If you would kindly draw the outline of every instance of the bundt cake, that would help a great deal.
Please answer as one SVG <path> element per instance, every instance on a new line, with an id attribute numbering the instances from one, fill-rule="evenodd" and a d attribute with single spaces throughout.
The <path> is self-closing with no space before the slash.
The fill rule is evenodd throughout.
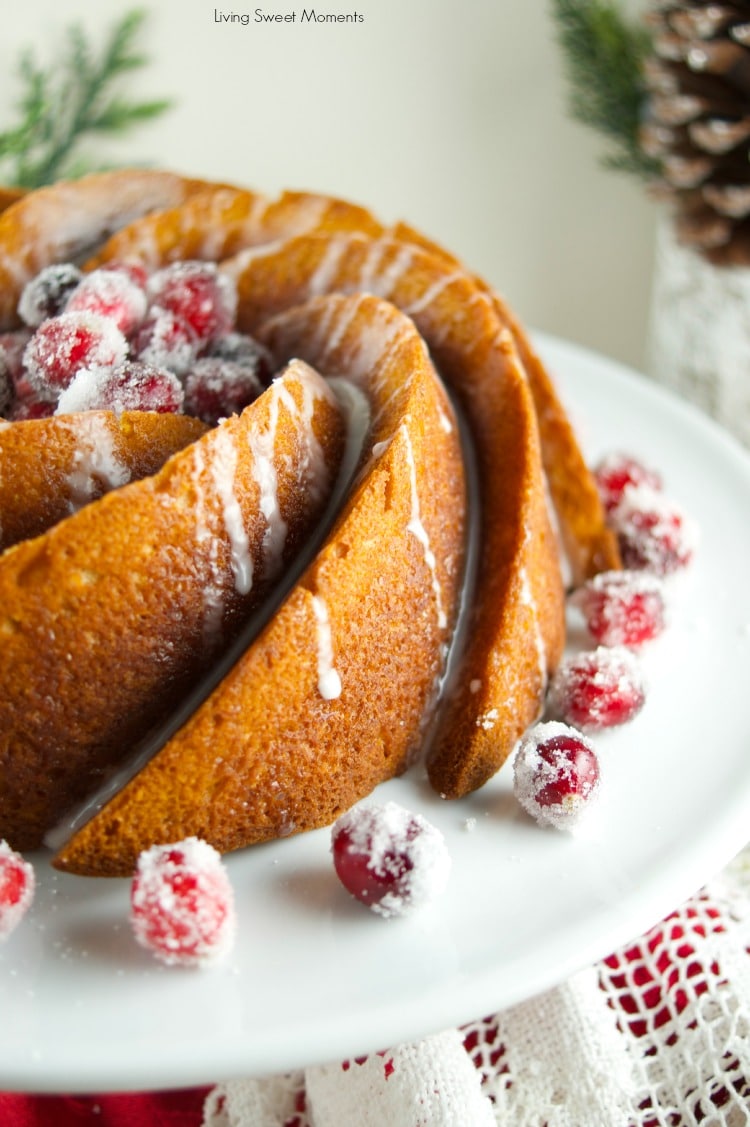
<path id="1" fill-rule="evenodd" d="M 75 470 L 59 469 L 52 504 L 0 557 L 6 643 L 0 662 L 0 834 L 18 848 L 31 848 L 62 818 L 55 865 L 82 874 L 130 874 L 138 851 L 156 842 L 199 835 L 224 851 L 328 823 L 378 784 L 424 754 L 431 783 L 444 797 L 459 797 L 484 784 L 538 714 L 565 641 L 560 553 L 548 510 L 548 487 L 572 572 L 577 578 L 619 565 L 599 497 L 555 388 L 518 321 L 499 296 L 445 251 L 402 223 L 387 229 L 365 209 L 333 198 L 292 191 L 272 201 L 252 192 L 164 174 L 123 171 L 29 193 L 0 213 L 0 368 L 4 344 L 16 407 L 6 433 L 43 422 L 51 464 L 65 464 L 71 428 L 106 427 L 105 452 L 121 429 L 153 426 L 163 449 L 146 468 L 133 454 L 130 485 L 77 452 Z M 39 326 L 20 329 L 16 311 L 26 282 L 42 268 L 76 258 L 90 277 L 126 273 L 150 296 L 146 320 L 125 330 L 115 359 L 39 377 Z M 168 437 L 140 403 L 110 397 L 125 368 L 160 362 L 171 368 L 167 409 L 187 411 Z M 265 561 L 276 552 L 279 524 L 289 525 L 289 552 L 308 539 L 310 552 L 254 626 L 250 610 L 269 587 Z M 312 530 L 347 476 L 342 465 L 357 467 L 330 529 Z M 103 310 L 60 295 L 52 321 Z M 206 314 L 204 285 L 232 298 L 215 324 Z M 269 419 L 286 434 L 284 450 L 268 459 Z M 283 479 L 294 515 L 278 518 L 281 493 Z M 353 451 L 354 418 L 364 431 L 360 453 Z M 287 371 L 247 406 L 276 369 Z M 250 570 L 264 580 L 243 591 Z M 91 795 L 111 772 L 108 789 Z"/>

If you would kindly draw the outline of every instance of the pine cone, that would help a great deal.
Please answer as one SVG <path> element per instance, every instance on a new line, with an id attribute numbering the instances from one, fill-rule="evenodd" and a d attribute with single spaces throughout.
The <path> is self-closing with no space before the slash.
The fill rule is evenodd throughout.
<path id="1" fill-rule="evenodd" d="M 654 190 L 675 204 L 677 234 L 680 241 L 703 252 L 711 260 L 725 264 L 750 264 L 750 0 L 675 3 L 671 0 L 651 0 L 646 19 L 653 33 L 654 55 L 645 63 L 646 113 L 640 136 L 643 150 L 659 162 L 661 175 Z"/>

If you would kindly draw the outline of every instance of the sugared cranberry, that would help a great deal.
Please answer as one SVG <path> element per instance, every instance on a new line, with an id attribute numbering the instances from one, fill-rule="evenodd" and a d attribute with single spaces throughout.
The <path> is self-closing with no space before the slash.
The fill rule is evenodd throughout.
<path id="1" fill-rule="evenodd" d="M 195 361 L 198 352 L 199 342 L 194 332 L 186 321 L 172 312 L 161 309 L 151 309 L 133 341 L 133 355 L 144 362 L 167 368 L 179 375 L 184 375 Z"/>
<path id="2" fill-rule="evenodd" d="M 222 418 L 240 412 L 261 394 L 263 387 L 251 369 L 218 357 L 206 357 L 197 361 L 185 377 L 185 412 L 198 417 L 210 425 L 215 425 Z"/>
<path id="3" fill-rule="evenodd" d="M 633 719 L 645 703 L 645 685 L 638 660 L 630 650 L 624 647 L 600 647 L 594 650 L 564 658 L 551 680 L 548 701 L 549 710 L 552 715 L 585 731 L 596 731 L 620 725 Z"/>
<path id="4" fill-rule="evenodd" d="M 219 853 L 205 841 L 193 837 L 176 844 L 154 846 L 140 855 L 131 890 L 131 921 L 137 941 L 167 965 L 197 966 L 216 959 L 227 953 L 233 942 L 236 927 L 233 891 Z"/>
<path id="5" fill-rule="evenodd" d="M 695 525 L 683 510 L 660 492 L 647 485 L 626 488 L 619 503 L 610 515 L 611 526 L 617 535 L 623 563 L 629 569 L 649 571 L 658 576 L 667 576 L 687 566 L 693 558 L 697 537 Z"/>
<path id="6" fill-rule="evenodd" d="M 55 414 L 57 403 L 53 401 L 28 396 L 30 397 L 15 399 L 10 412 L 10 422 L 22 421 L 50 417 Z"/>
<path id="7" fill-rule="evenodd" d="M 220 272 L 214 264 L 195 261 L 173 263 L 156 272 L 149 281 L 148 291 L 152 305 L 168 310 L 189 324 L 199 341 L 206 342 L 229 331 L 233 326 L 237 302 L 236 288 L 232 280 Z"/>
<path id="8" fill-rule="evenodd" d="M 661 580 L 643 571 L 609 571 L 597 575 L 571 594 L 570 603 L 581 611 L 590 634 L 601 645 L 638 647 L 662 633 L 666 622 L 665 602 Z"/>
<path id="9" fill-rule="evenodd" d="M 12 378 L 9 369 L 2 352 L 0 352 L 0 415 L 6 418 L 14 398 L 14 387 Z"/>
<path id="10" fill-rule="evenodd" d="M 121 272 L 128 276 L 135 285 L 142 290 L 146 292 L 149 275 L 149 271 L 143 263 L 137 260 L 131 259 L 126 260 L 114 260 L 107 262 L 105 269 L 109 271 Z"/>
<path id="11" fill-rule="evenodd" d="M 25 324 L 33 328 L 40 326 L 45 320 L 55 317 L 63 311 L 70 295 L 78 285 L 83 275 L 80 269 L 71 263 L 61 263 L 45 267 L 25 286 L 18 304 L 18 313 Z"/>
<path id="12" fill-rule="evenodd" d="M 97 367 L 114 367 L 124 361 L 128 351 L 127 341 L 114 323 L 99 315 L 87 312 L 63 314 L 43 323 L 32 336 L 24 352 L 24 363 L 31 386 L 44 395 L 62 391 L 82 368 Z"/>
<path id="13" fill-rule="evenodd" d="M 5 365 L 15 385 L 26 379 L 23 363 L 23 354 L 32 334 L 28 329 L 23 329 L 0 333 L 0 358 Z"/>
<path id="14" fill-rule="evenodd" d="M 136 361 L 127 361 L 116 368 L 95 368 L 81 370 L 58 400 L 56 414 L 64 414 L 99 409 L 119 412 L 136 410 L 169 413 L 181 412 L 184 400 L 184 389 L 176 375 L 168 370 Z"/>
<path id="15" fill-rule="evenodd" d="M 385 918 L 403 915 L 427 903 L 444 890 L 450 871 L 450 858 L 442 834 L 419 814 L 412 813 L 392 801 L 383 806 L 357 806 L 339 818 L 332 830 L 332 850 L 335 869 L 341 882 L 350 894 Z"/>
<path id="16" fill-rule="evenodd" d="M 137 285 L 128 274 L 123 271 L 102 268 L 85 275 L 70 296 L 66 306 L 66 312 L 88 312 L 98 314 L 113 322 L 125 336 L 130 336 L 145 318 L 147 303 L 145 289 Z"/>
<path id="17" fill-rule="evenodd" d="M 16 927 L 30 906 L 34 895 L 35 879 L 33 867 L 19 854 L 11 849 L 7 842 L 0 840 L 0 939 L 7 937 Z"/>
<path id="18" fill-rule="evenodd" d="M 537 725 L 526 734 L 520 743 L 514 759 L 514 793 L 524 809 L 541 824 L 567 830 L 574 826 L 595 798 L 599 787 L 600 774 L 598 760 L 592 745 L 580 731 L 559 722 L 552 721 Z"/>
<path id="19" fill-rule="evenodd" d="M 606 512 L 612 511 L 620 501 L 626 487 L 645 484 L 658 491 L 662 488 L 661 477 L 656 471 L 646 466 L 633 456 L 623 453 L 612 453 L 604 458 L 595 469 L 594 475 Z"/>
<path id="20" fill-rule="evenodd" d="M 205 355 L 231 361 L 245 368 L 251 369 L 263 386 L 270 384 L 274 369 L 273 359 L 268 349 L 250 336 L 233 330 L 217 338 L 208 346 Z"/>

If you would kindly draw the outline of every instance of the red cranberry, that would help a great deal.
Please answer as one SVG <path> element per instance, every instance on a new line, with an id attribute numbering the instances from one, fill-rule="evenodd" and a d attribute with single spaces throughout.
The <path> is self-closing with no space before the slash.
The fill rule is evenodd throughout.
<path id="1" fill-rule="evenodd" d="M 403 915 L 427 903 L 444 890 L 450 871 L 450 859 L 442 834 L 424 818 L 391 802 L 383 806 L 357 806 L 339 818 L 332 829 L 332 851 L 335 870 L 341 882 L 350 894 L 385 918 Z"/>
<path id="2" fill-rule="evenodd" d="M 665 627 L 665 603 L 661 580 L 642 571 L 611 571 L 598 574 L 571 595 L 570 602 L 582 612 L 589 632 L 600 645 L 637 647 L 661 634 Z"/>
<path id="3" fill-rule="evenodd" d="M 176 844 L 154 846 L 140 855 L 131 890 L 131 921 L 137 941 L 162 961 L 170 965 L 195 966 L 217 959 L 228 951 L 234 939 L 235 917 L 233 891 L 219 853 L 209 843 L 193 837 Z"/>
<path id="4" fill-rule="evenodd" d="M 27 382 L 23 363 L 23 354 L 32 334 L 29 330 L 24 329 L 0 333 L 0 362 L 4 363 L 16 388 L 21 383 Z"/>
<path id="5" fill-rule="evenodd" d="M 206 342 L 229 331 L 233 326 L 237 301 L 236 289 L 232 280 L 220 273 L 214 264 L 190 261 L 173 263 L 154 274 L 149 281 L 149 295 L 153 306 L 168 310 L 189 324 L 199 341 Z"/>
<path id="6" fill-rule="evenodd" d="M 137 410 L 170 413 L 181 412 L 184 400 L 184 390 L 178 378 L 168 370 L 136 361 L 128 361 L 115 368 L 85 369 L 79 373 L 60 397 L 57 406 L 57 414 L 67 414 L 96 409 L 120 412 Z"/>
<path id="7" fill-rule="evenodd" d="M 215 339 L 209 346 L 205 353 L 206 357 L 218 357 L 222 359 L 232 361 L 245 368 L 252 370 L 260 383 L 266 386 L 270 383 L 274 372 L 273 358 L 266 348 L 249 335 L 234 331 Z"/>
<path id="8" fill-rule="evenodd" d="M 595 479 L 606 511 L 611 512 L 622 499 L 623 492 L 627 487 L 645 484 L 656 490 L 662 489 L 662 482 L 659 474 L 630 455 L 622 453 L 611 453 L 599 463 L 594 472 Z"/>
<path id="9" fill-rule="evenodd" d="M 18 307 L 19 316 L 29 327 L 36 328 L 46 320 L 57 316 L 64 310 L 69 297 L 78 285 L 83 275 L 80 269 L 71 263 L 63 263 L 46 266 L 26 285 L 21 295 Z"/>
<path id="10" fill-rule="evenodd" d="M 107 262 L 105 270 L 124 273 L 141 290 L 146 291 L 149 277 L 149 272 L 144 264 L 136 260 L 130 259 L 126 260 L 114 260 Z"/>
<path id="11" fill-rule="evenodd" d="M 35 879 L 33 867 L 19 854 L 11 849 L 7 842 L 0 840 L 0 939 L 7 937 L 16 927 L 30 906 L 34 895 Z"/>
<path id="12" fill-rule="evenodd" d="M 592 745 L 580 731 L 561 723 L 553 721 L 537 725 L 527 733 L 520 743 L 514 759 L 514 793 L 524 809 L 541 824 L 567 830 L 575 825 L 597 794 L 600 777 L 598 760 Z"/>
<path id="13" fill-rule="evenodd" d="M 185 378 L 185 412 L 198 417 L 210 425 L 215 425 L 222 418 L 239 413 L 259 396 L 264 389 L 252 369 L 218 357 L 206 357 L 197 361 Z"/>
<path id="14" fill-rule="evenodd" d="M 55 414 L 57 403 L 53 401 L 33 397 L 15 399 L 10 412 L 10 420 L 14 422 L 50 417 Z"/>
<path id="15" fill-rule="evenodd" d="M 58 393 L 67 386 L 80 369 L 92 367 L 114 367 L 125 359 L 128 349 L 126 340 L 114 323 L 101 316 L 89 312 L 74 313 L 63 314 L 42 324 L 31 338 L 24 353 L 24 363 L 31 386 L 43 394 Z"/>
<path id="16" fill-rule="evenodd" d="M 135 356 L 144 362 L 167 368 L 179 375 L 184 375 L 193 364 L 197 355 L 199 343 L 195 334 L 187 322 L 172 312 L 160 309 L 152 309 L 132 342 Z"/>
<path id="17" fill-rule="evenodd" d="M 584 652 L 564 659 L 553 676 L 550 686 L 548 703 L 551 714 L 585 731 L 596 731 L 626 723 L 636 716 L 645 702 L 645 688 L 638 660 L 632 652 L 624 647 L 599 647 L 593 651 Z"/>
<path id="18" fill-rule="evenodd" d="M 662 494 L 647 485 L 626 488 L 619 503 L 610 515 L 611 526 L 617 535 L 623 562 L 626 568 L 649 571 L 658 576 L 667 576 L 687 566 L 693 558 L 697 536 L 695 525 L 681 509 Z"/>
<path id="19" fill-rule="evenodd" d="M 14 399 L 14 387 L 10 372 L 7 364 L 1 351 L 0 353 L 0 415 L 7 416 Z"/>
<path id="20" fill-rule="evenodd" d="M 107 269 L 100 269 L 86 275 L 69 297 L 66 308 L 66 312 L 91 312 L 110 319 L 125 336 L 130 336 L 145 318 L 147 302 L 145 290 L 136 284 L 128 274 L 122 271 Z"/>

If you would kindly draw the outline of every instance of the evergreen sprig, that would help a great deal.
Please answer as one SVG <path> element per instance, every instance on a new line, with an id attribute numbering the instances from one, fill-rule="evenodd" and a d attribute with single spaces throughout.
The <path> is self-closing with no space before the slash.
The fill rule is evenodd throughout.
<path id="1" fill-rule="evenodd" d="M 643 60 L 653 51 L 651 38 L 646 27 L 626 19 L 612 0 L 552 0 L 558 41 L 561 48 L 569 87 L 570 112 L 575 119 L 603 134 L 611 147 L 602 162 L 608 168 L 652 178 L 658 170 L 657 164 L 643 152 L 639 142 L 639 131 L 646 93 L 643 75 Z"/>
<path id="2" fill-rule="evenodd" d="M 63 53 L 59 59 L 46 68 L 36 61 L 31 51 L 24 52 L 18 66 L 22 94 L 17 105 L 20 121 L 18 125 L 0 134 L 0 182 L 10 186 L 32 189 L 62 178 L 73 178 L 103 166 L 78 153 L 80 143 L 93 135 L 121 135 L 133 127 L 158 117 L 173 104 L 167 99 L 144 101 L 132 100 L 112 89 L 114 84 L 128 74 L 145 66 L 148 60 L 136 47 L 136 41 L 145 17 L 145 11 L 137 9 L 129 12 L 113 26 L 100 52 L 94 51 L 82 27 L 76 23 L 67 29 Z"/>

